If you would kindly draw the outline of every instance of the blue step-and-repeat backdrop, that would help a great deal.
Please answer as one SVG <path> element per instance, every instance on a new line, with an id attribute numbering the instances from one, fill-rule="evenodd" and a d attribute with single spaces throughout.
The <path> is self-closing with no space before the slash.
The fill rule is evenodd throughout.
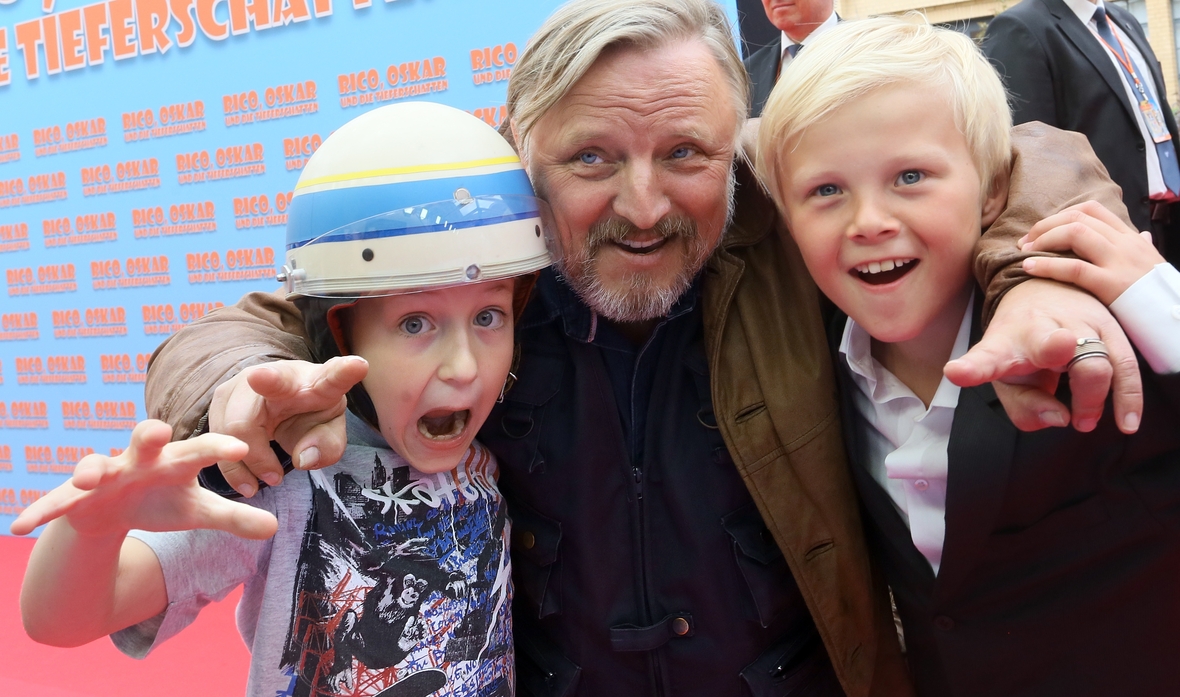
<path id="1" fill-rule="evenodd" d="M 496 126 L 503 117 L 506 82 L 529 36 L 560 0 L 110 0 L 88 4 L 50 0 L 0 0 L 0 268 L 5 284 L 0 300 L 0 534 L 27 504 L 66 479 L 84 454 L 120 452 L 134 424 L 146 417 L 141 391 L 149 355 L 164 338 L 190 322 L 254 289 L 272 289 L 281 258 L 287 206 L 303 163 L 335 128 L 369 108 L 397 101 L 427 99 L 463 108 Z M 724 2 L 736 28 L 736 5 Z"/>

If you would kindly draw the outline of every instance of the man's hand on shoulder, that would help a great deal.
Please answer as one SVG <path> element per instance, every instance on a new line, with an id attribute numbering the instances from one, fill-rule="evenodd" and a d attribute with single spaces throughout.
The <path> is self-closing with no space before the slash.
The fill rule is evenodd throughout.
<path id="1" fill-rule="evenodd" d="M 282 482 L 283 469 L 269 444 L 275 440 L 286 452 L 291 453 L 294 465 L 301 469 L 315 469 L 333 464 L 343 455 L 347 440 L 345 420 L 347 392 L 367 374 L 368 364 L 360 356 L 336 357 L 322 364 L 299 361 L 279 361 L 247 369 L 219 386 L 214 393 L 209 410 L 209 431 L 236 437 L 250 447 L 243 460 L 218 462 L 227 483 L 244 496 L 250 497 L 257 491 L 259 479 L 273 486 Z"/>

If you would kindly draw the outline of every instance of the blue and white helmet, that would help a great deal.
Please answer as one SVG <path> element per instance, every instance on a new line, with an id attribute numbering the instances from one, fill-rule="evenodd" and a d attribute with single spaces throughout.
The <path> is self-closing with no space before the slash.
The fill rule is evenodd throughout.
<path id="1" fill-rule="evenodd" d="M 377 108 L 351 120 L 326 139 L 308 161 L 300 177 L 289 208 L 285 264 L 279 276 L 290 297 L 342 298 L 397 294 L 512 277 L 534 272 L 551 264 L 544 231 L 545 203 L 537 199 L 516 153 L 494 129 L 475 116 L 448 106 L 425 102 L 407 102 Z"/>

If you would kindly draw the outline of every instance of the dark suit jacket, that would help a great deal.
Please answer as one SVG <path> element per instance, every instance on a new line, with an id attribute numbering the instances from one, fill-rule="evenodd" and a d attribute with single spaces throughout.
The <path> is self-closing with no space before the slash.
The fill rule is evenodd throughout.
<path id="1" fill-rule="evenodd" d="M 838 367 L 849 457 L 864 510 L 870 548 L 884 568 L 904 624 L 908 660 L 917 692 L 925 697 L 1180 695 L 1180 668 L 1175 661 L 1180 642 L 1180 459 L 1180 376 L 1155 377 L 1145 369 L 1145 409 L 1140 433 L 1125 437 L 1115 428 L 1109 407 L 1097 429 L 1087 435 L 1063 428 L 1022 434 L 1009 422 L 990 385 L 961 390 L 950 437 L 945 543 L 938 577 L 913 545 L 909 530 L 886 492 L 866 471 L 863 435 L 870 426 L 857 410 L 851 394 L 857 389 L 843 360 Z M 832 326 L 836 343 L 844 324 L 842 315 Z"/>
<path id="2" fill-rule="evenodd" d="M 770 94 L 776 82 L 781 61 L 782 43 L 781 33 L 778 39 L 750 55 L 744 62 L 749 78 L 751 90 L 751 101 L 749 114 L 751 118 L 759 117 Z"/>
<path id="3" fill-rule="evenodd" d="M 1036 121 L 1085 134 L 1114 181 L 1122 188 L 1124 201 L 1138 230 L 1151 230 L 1149 205 L 1143 200 L 1149 195 L 1144 149 L 1155 145 L 1143 139 L 1135 118 L 1136 105 L 1128 100 L 1121 71 L 1114 65 L 1100 42 L 1061 0 L 1026 0 L 995 17 L 989 25 L 982 48 L 1000 72 L 1011 94 L 1014 123 Z M 1149 65 L 1153 82 L 1173 143 L 1180 143 L 1176 122 L 1168 105 L 1160 66 L 1136 19 L 1122 8 L 1106 2 L 1108 17 L 1130 37 Z M 1171 258 L 1180 253 L 1180 240 L 1170 233 L 1165 247 Z"/>

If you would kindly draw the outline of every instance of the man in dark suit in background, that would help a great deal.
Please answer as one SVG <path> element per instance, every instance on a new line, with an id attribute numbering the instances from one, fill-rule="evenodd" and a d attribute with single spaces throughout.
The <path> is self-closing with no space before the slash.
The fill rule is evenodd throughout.
<path id="1" fill-rule="evenodd" d="M 802 46 L 806 39 L 814 37 L 835 25 L 838 20 L 833 8 L 833 0 L 761 0 L 768 20 L 781 31 L 781 38 L 750 55 L 744 62 L 751 84 L 751 117 L 758 117 L 782 69 Z"/>
<path id="2" fill-rule="evenodd" d="M 1167 101 L 1160 66 L 1137 20 L 1122 8 L 1088 0 L 1026 0 L 999 15 L 989 24 L 982 48 L 1000 72 L 1011 95 L 1014 123 L 1038 121 L 1086 135 L 1112 178 L 1121 188 L 1132 222 L 1141 230 L 1150 230 L 1158 248 L 1173 265 L 1180 260 L 1180 208 L 1176 204 L 1180 190 L 1180 169 L 1177 165 L 1177 125 Z"/>

